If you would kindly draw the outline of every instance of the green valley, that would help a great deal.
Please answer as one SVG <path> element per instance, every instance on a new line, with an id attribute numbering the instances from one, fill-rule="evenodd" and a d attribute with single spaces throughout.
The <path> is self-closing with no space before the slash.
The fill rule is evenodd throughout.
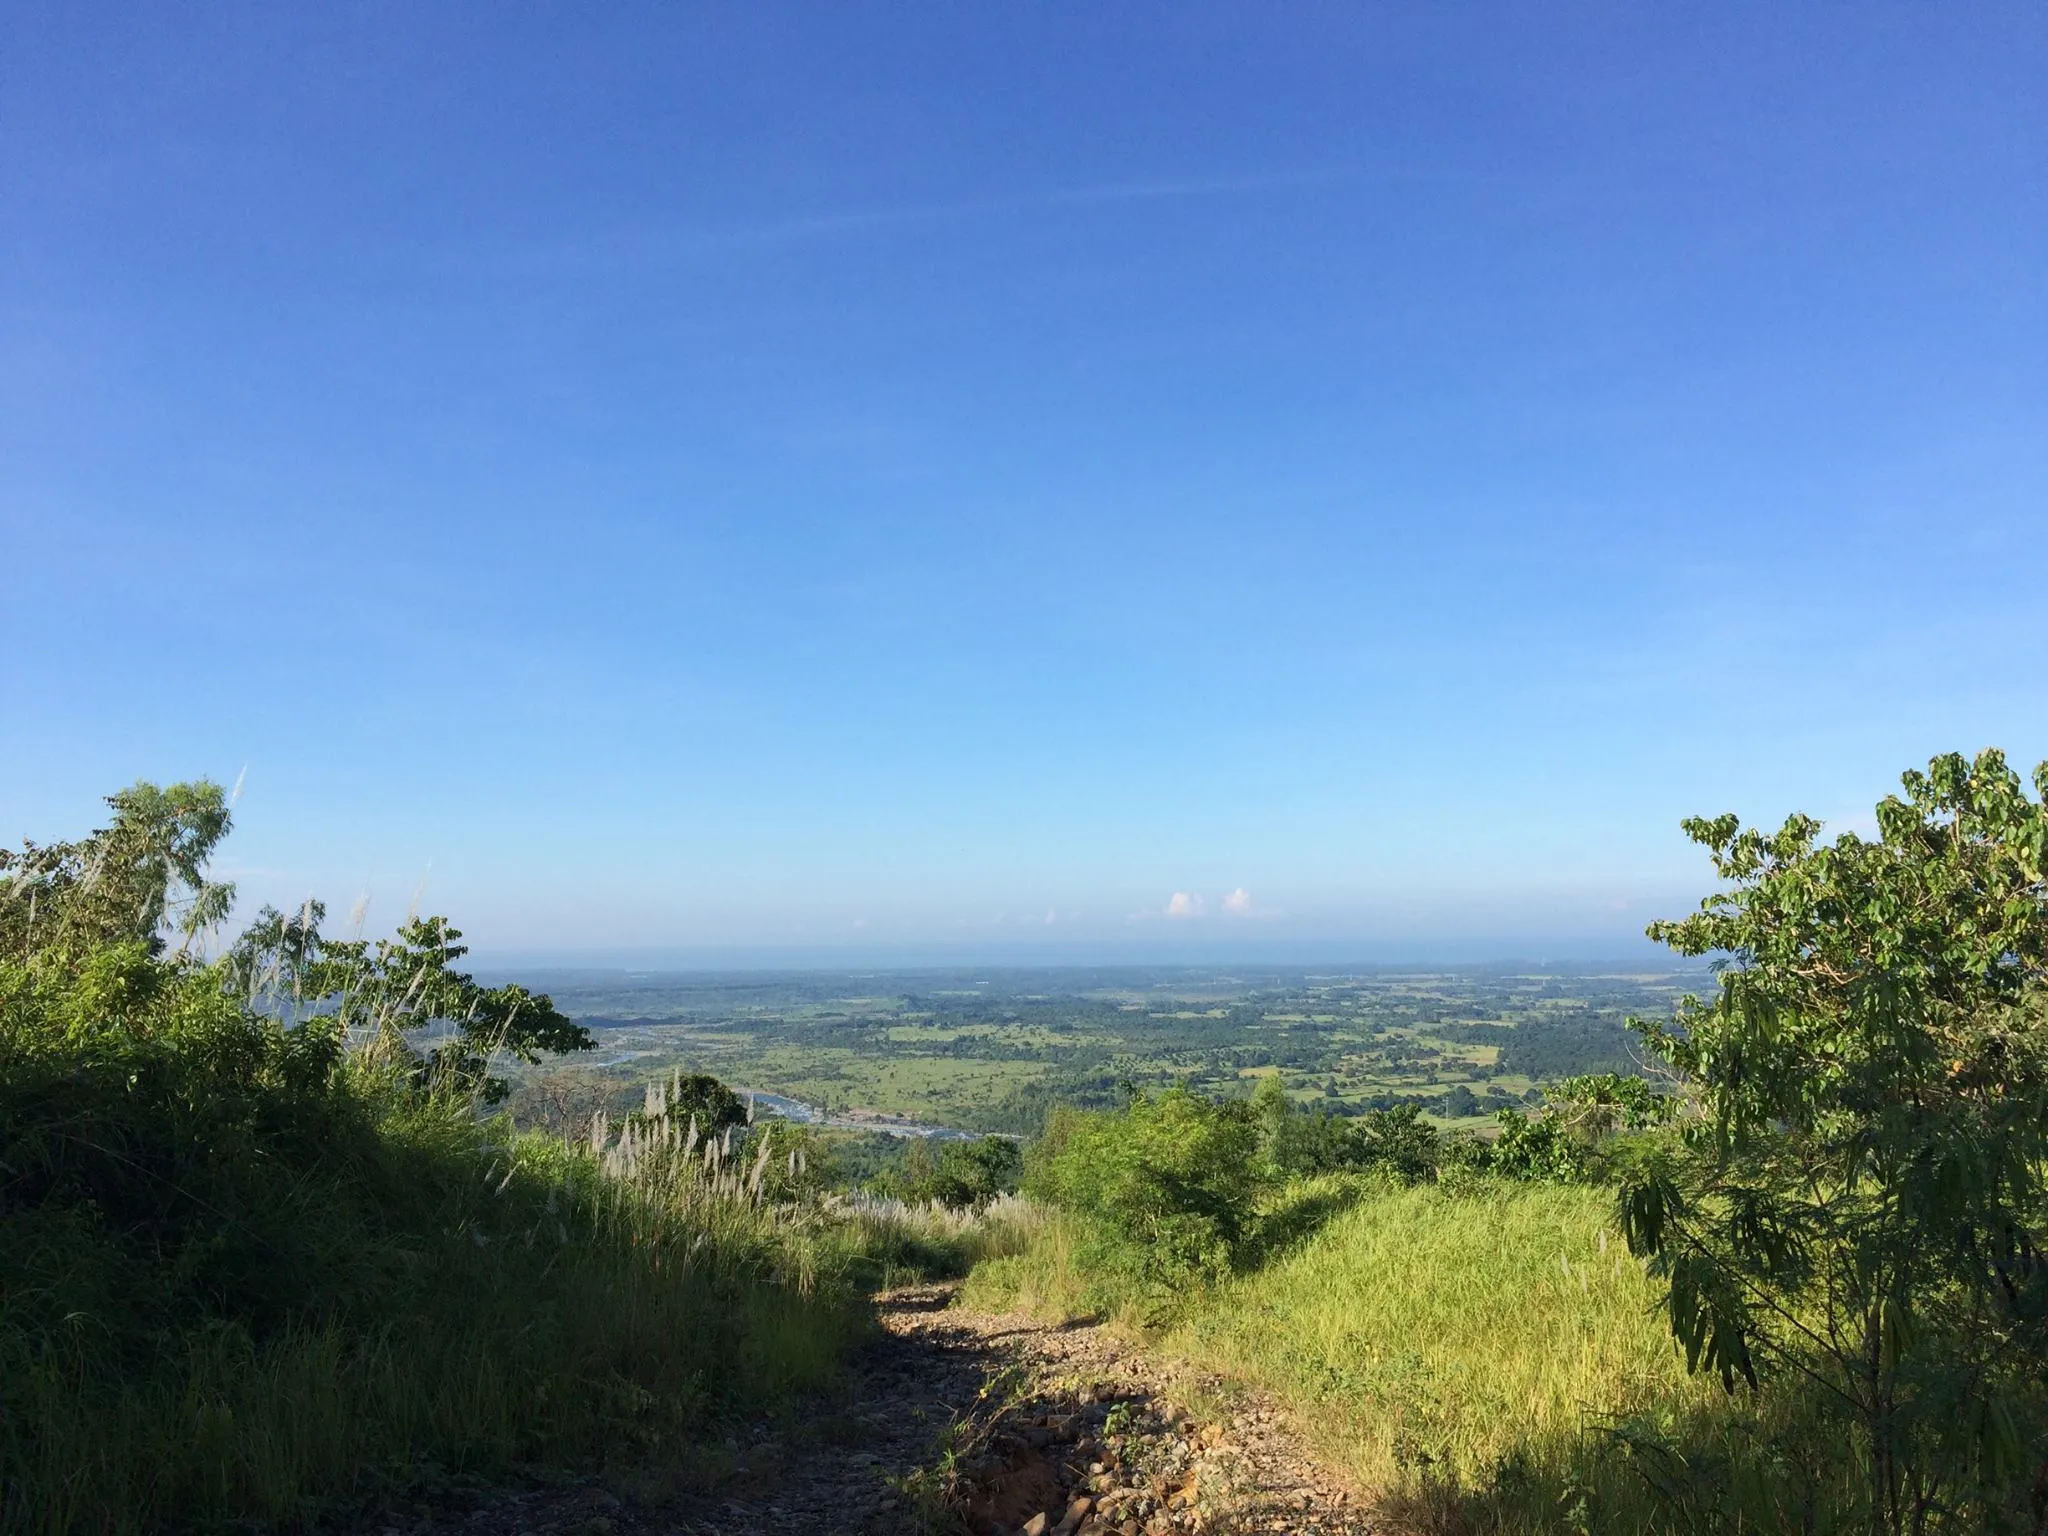
<path id="1" fill-rule="evenodd" d="M 1246 968 L 1145 967 L 835 973 L 644 974 L 542 973 L 522 976 L 597 1035 L 591 1058 L 524 1072 L 514 1104 L 527 1118 L 546 1119 L 550 1103 L 632 1103 L 645 1079 L 679 1068 L 823 1108 L 834 1120 L 885 1117 L 968 1131 L 1034 1135 L 1052 1104 L 1109 1106 L 1130 1089 L 1183 1085 L 1216 1096 L 1248 1094 L 1261 1076 L 1276 1076 L 1298 1102 L 1341 1117 L 1412 1102 L 1440 1125 L 1488 1126 L 1499 1110 L 1540 1102 L 1543 1084 L 1583 1073 L 1638 1071 L 1642 1055 L 1624 1024 L 1630 1015 L 1668 1019 L 1679 997 L 1711 984 L 1703 968 L 1637 966 L 1356 968 L 1315 972 Z"/>

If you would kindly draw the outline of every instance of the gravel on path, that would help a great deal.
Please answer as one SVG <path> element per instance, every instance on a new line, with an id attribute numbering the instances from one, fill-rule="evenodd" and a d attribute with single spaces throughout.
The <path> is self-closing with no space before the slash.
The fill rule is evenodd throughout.
<path id="1" fill-rule="evenodd" d="M 730 1438 L 706 1467 L 681 1480 L 585 1482 L 489 1498 L 465 1513 L 420 1508 L 407 1518 L 393 1512 L 360 1527 L 365 1536 L 757 1536 L 885 1536 L 1163 1536 L 1284 1532 L 1313 1536 L 1358 1536 L 1372 1528 L 1355 1493 L 1307 1453 L 1287 1414 L 1269 1398 L 1217 1376 L 1175 1367 L 1093 1321 L 1054 1323 L 955 1307 L 955 1285 L 923 1285 L 885 1293 L 875 1301 L 881 1328 L 832 1389 L 782 1425 L 763 1423 Z"/>

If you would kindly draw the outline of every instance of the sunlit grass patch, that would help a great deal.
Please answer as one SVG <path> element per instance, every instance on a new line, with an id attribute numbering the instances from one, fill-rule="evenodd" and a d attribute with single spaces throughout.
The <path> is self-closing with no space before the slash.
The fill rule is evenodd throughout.
<path id="1" fill-rule="evenodd" d="M 1676 1514 L 1769 1525 L 1784 1508 L 1783 1444 L 1771 1416 L 1684 1373 L 1652 1284 L 1609 1229 L 1610 1193 L 1571 1185 L 1400 1186 L 1371 1176 L 1293 1181 L 1264 1210 L 1263 1265 L 1209 1287 L 1149 1288 L 1093 1265 L 1090 1234 L 1072 1216 L 1047 1217 L 1025 1251 L 978 1265 L 963 1289 L 964 1305 L 1057 1318 L 1105 1316 L 1166 1354 L 1269 1390 L 1292 1407 L 1316 1449 L 1353 1478 L 1392 1530 L 1665 1531 Z M 1315 1211 L 1336 1212 L 1314 1228 Z"/>
<path id="2" fill-rule="evenodd" d="M 1336 1218 L 1309 1242 L 1255 1274 L 1229 1281 L 1175 1331 L 1174 1345 L 1311 1407 L 1317 1436 L 1363 1481 L 1380 1486 L 1427 1478 L 1474 1484 L 1532 1446 L 1574 1436 L 1593 1422 L 1698 1399 L 1702 1389 L 1684 1375 L 1651 1283 L 1609 1230 L 1610 1195 L 1577 1186 L 1520 1185 L 1458 1195 L 1428 1185 L 1377 1193 Z"/>

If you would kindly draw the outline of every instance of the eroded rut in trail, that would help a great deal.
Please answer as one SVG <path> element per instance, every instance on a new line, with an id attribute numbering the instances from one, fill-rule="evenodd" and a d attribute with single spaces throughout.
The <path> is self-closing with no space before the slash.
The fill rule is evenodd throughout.
<path id="1" fill-rule="evenodd" d="M 975 1536 L 1168 1536 L 1172 1533 L 1292 1532 L 1350 1536 L 1370 1529 L 1350 1490 L 1315 1463 L 1274 1403 L 1219 1378 L 1176 1371 L 1092 1323 L 1053 1324 L 953 1307 L 954 1287 L 924 1285 L 878 1298 L 882 1329 L 829 1397 L 814 1403 L 794 1430 L 762 1427 L 729 1443 L 729 1463 L 710 1492 L 663 1489 L 657 1498 L 588 1484 L 495 1499 L 461 1517 L 427 1515 L 369 1526 L 390 1533 L 464 1529 L 482 1536 L 559 1533 L 563 1536 L 754 1536 L 876 1536 L 885 1532 L 971 1532 Z"/>

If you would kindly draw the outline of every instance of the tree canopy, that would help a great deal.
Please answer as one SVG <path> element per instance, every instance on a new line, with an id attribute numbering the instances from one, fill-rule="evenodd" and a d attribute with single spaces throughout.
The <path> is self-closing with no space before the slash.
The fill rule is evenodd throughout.
<path id="1" fill-rule="evenodd" d="M 225 992 L 281 1021 L 356 1044 L 363 1064 L 398 1066 L 418 1087 L 480 1094 L 487 1103 L 503 1099 L 507 1085 L 488 1070 L 498 1051 L 530 1064 L 547 1054 L 590 1049 L 589 1032 L 559 1012 L 551 1000 L 516 983 L 487 988 L 454 964 L 467 953 L 460 932 L 441 916 L 411 919 L 390 940 L 337 940 L 322 934 L 325 906 L 312 900 L 290 915 L 266 906 L 209 969 Z M 193 942 L 224 924 L 233 904 L 234 885 L 208 879 L 206 866 L 233 825 L 227 797 L 218 784 L 203 779 L 161 787 L 143 780 L 107 798 L 113 820 L 80 840 L 0 849 L 0 957 L 81 971 L 116 949 L 132 946 L 151 959 L 163 957 L 176 939 L 175 958 L 194 965 Z"/>
<path id="2" fill-rule="evenodd" d="M 227 797 L 217 783 L 201 779 L 164 788 L 141 780 L 105 800 L 114 814 L 111 823 L 76 842 L 24 843 L 20 850 L 0 849 L 0 954 L 19 958 L 36 949 L 61 949 L 78 956 L 100 945 L 134 942 L 159 955 L 174 935 L 182 947 L 226 919 L 233 902 L 233 884 L 207 880 L 204 868 L 233 825 Z"/>
<path id="3" fill-rule="evenodd" d="M 1797 815 L 1769 834 L 1724 816 L 1685 823 L 1728 885 L 1688 917 L 1653 925 L 1650 934 L 1684 954 L 1720 956 L 1719 991 L 1707 1001 L 1689 999 L 1671 1025 L 1638 1024 L 1644 1040 L 1684 1083 L 1692 1110 L 1677 1148 L 1642 1165 L 1623 1187 L 1622 1213 L 1630 1244 L 1666 1277 L 1672 1326 L 1693 1365 L 1733 1382 L 1775 1372 L 1799 1375 L 1839 1408 L 1860 1437 L 1870 1471 L 1873 1520 L 1883 1530 L 1918 1528 L 2021 1455 L 2022 1374 L 2048 1356 L 2048 1221 L 2042 1173 L 2048 1162 L 2048 864 L 2048 815 L 1995 750 L 1939 757 L 1876 808 L 1880 837 L 1821 840 L 1819 823 Z M 2048 796 L 2047 763 L 2034 773 L 2037 795 Z"/>

